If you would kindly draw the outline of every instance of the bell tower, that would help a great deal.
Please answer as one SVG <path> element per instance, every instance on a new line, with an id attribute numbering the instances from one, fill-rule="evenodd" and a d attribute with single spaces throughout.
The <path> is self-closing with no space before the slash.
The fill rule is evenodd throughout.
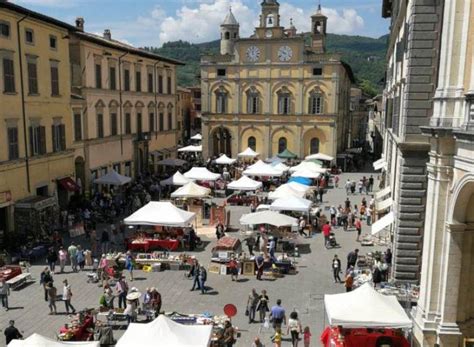
<path id="1" fill-rule="evenodd" d="M 239 39 L 239 24 L 236 19 L 232 12 L 232 10 L 230 7 L 229 12 L 221 25 L 221 38 L 220 51 L 221 55 L 233 55 L 235 40 Z"/>
<path id="2" fill-rule="evenodd" d="M 280 5 L 277 0 L 263 0 L 261 4 L 261 11 L 259 27 L 256 28 L 256 34 L 258 38 L 282 38 L 284 33 L 284 28 L 280 26 L 280 18 L 279 11 Z"/>
<path id="3" fill-rule="evenodd" d="M 320 53 L 324 53 L 326 49 L 325 45 L 326 37 L 327 21 L 327 17 L 322 14 L 321 5 L 319 3 L 317 12 L 311 16 L 312 26 L 311 24 L 312 35 L 311 33 L 312 41 L 312 47 L 314 51 Z"/>

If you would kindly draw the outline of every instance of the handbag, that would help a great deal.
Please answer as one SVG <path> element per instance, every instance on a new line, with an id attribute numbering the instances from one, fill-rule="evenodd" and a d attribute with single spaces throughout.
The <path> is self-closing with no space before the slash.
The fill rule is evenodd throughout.
<path id="1" fill-rule="evenodd" d="M 245 311 L 245 316 L 249 316 L 249 310 L 247 307 Z"/>

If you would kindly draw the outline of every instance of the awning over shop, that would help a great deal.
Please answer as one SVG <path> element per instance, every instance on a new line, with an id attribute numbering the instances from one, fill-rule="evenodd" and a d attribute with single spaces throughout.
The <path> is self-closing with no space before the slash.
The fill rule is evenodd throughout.
<path id="1" fill-rule="evenodd" d="M 278 154 L 276 155 L 280 158 L 285 159 L 292 159 L 297 158 L 297 156 L 296 154 L 292 152 L 287 149 L 285 149 L 285 150 Z"/>
<path id="2" fill-rule="evenodd" d="M 373 235 L 377 234 L 385 228 L 390 225 L 394 222 L 394 214 L 393 212 L 389 212 L 388 214 L 383 217 L 372 224 L 371 233 Z"/>
<path id="3" fill-rule="evenodd" d="M 80 187 L 74 181 L 71 177 L 64 177 L 66 178 L 58 179 L 57 181 L 61 187 L 65 189 L 67 191 L 72 192 L 79 191 L 80 189 Z"/>
<path id="4" fill-rule="evenodd" d="M 374 170 L 376 170 L 377 171 L 385 168 L 386 170 L 387 165 L 387 161 L 386 163 L 385 158 L 380 158 L 380 159 L 374 162 L 373 164 Z"/>
<path id="5" fill-rule="evenodd" d="M 392 198 L 388 198 L 380 202 L 376 202 L 376 207 L 377 211 L 382 211 L 392 206 L 393 202 Z"/>
<path id="6" fill-rule="evenodd" d="M 392 187 L 388 186 L 383 189 L 375 193 L 375 199 L 381 200 L 383 197 L 391 193 L 391 188 Z"/>

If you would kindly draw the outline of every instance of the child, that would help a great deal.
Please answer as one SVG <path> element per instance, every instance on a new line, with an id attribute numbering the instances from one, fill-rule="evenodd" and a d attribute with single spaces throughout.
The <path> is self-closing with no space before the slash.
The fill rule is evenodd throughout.
<path id="1" fill-rule="evenodd" d="M 281 328 L 278 328 L 275 330 L 275 334 L 273 335 L 271 339 L 274 344 L 274 347 L 281 347 L 282 335 Z"/>
<path id="2" fill-rule="evenodd" d="M 304 329 L 303 333 L 304 337 L 304 347 L 310 347 L 310 343 L 311 337 L 312 336 L 310 332 L 310 329 L 307 325 Z"/>

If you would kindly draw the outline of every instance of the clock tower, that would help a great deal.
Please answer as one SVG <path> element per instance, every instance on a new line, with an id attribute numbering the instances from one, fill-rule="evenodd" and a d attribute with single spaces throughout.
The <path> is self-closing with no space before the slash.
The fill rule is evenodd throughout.
<path id="1" fill-rule="evenodd" d="M 279 38 L 283 37 L 284 28 L 280 26 L 280 20 L 279 9 L 280 5 L 277 0 L 264 0 L 261 4 L 262 9 L 260 17 L 260 26 L 256 28 L 256 36 L 259 38 Z"/>

